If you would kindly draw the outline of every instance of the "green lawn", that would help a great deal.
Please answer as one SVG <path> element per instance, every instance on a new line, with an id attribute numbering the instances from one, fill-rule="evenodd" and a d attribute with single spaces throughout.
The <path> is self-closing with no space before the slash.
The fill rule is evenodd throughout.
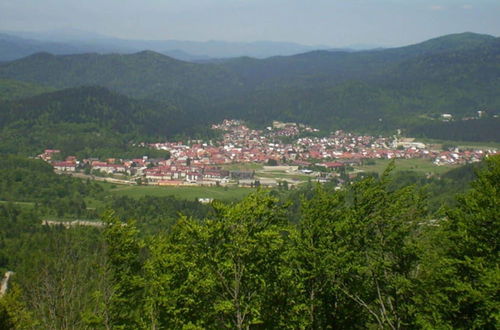
<path id="1" fill-rule="evenodd" d="M 274 171 L 272 172 L 260 172 L 256 173 L 256 176 L 259 177 L 265 178 L 284 179 L 297 180 L 304 181 L 308 181 L 310 177 L 306 175 L 300 174 L 290 174 L 283 172 Z"/>
<path id="2" fill-rule="evenodd" d="M 105 206 L 105 202 L 101 200 L 91 197 L 86 197 L 85 200 L 85 204 L 86 202 L 87 209 L 93 210 L 98 209 L 104 206 Z"/>
<path id="3" fill-rule="evenodd" d="M 212 198 L 225 201 L 239 200 L 243 198 L 248 194 L 254 190 L 249 188 L 231 187 L 205 187 L 195 186 L 179 187 L 157 186 L 118 186 L 109 189 L 109 193 L 117 195 L 127 196 L 137 198 L 148 195 L 157 197 L 168 196 L 173 196 L 180 199 L 193 200 L 196 198 Z"/>
<path id="4" fill-rule="evenodd" d="M 261 170 L 263 167 L 263 165 L 259 163 L 239 163 L 235 164 L 229 164 L 220 166 L 222 167 L 222 168 L 227 170 L 244 171 L 248 171 Z"/>
<path id="5" fill-rule="evenodd" d="M 459 165 L 455 166 L 437 166 L 433 164 L 431 160 L 427 159 L 399 159 L 395 161 L 395 171 L 414 171 L 426 173 L 442 174 L 452 169 L 460 167 Z M 386 168 L 390 162 L 390 160 L 375 160 L 375 165 L 369 165 L 357 166 L 354 168 L 362 171 L 382 173 Z"/>
<path id="6" fill-rule="evenodd" d="M 470 148 L 477 148 L 484 149 L 491 148 L 500 149 L 500 142 L 482 142 L 460 141 L 452 141 L 432 139 L 427 139 L 421 138 L 423 139 L 416 139 L 420 142 L 426 143 L 426 144 L 449 145 L 457 146 L 457 147 L 465 149 Z"/>

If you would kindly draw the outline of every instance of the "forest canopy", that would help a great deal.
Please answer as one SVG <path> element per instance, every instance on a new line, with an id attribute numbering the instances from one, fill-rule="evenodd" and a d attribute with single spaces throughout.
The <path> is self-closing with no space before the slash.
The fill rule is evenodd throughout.
<path id="1" fill-rule="evenodd" d="M 123 222 L 115 212 L 109 212 L 102 217 L 106 224 L 103 230 L 82 228 L 34 230 L 29 224 L 36 215 L 25 210 L 2 214 L 3 219 L 15 217 L 32 231 L 15 233 L 7 226 L 2 240 L 4 248 L 16 255 L 25 255 L 22 259 L 3 257 L 8 266 L 15 266 L 14 289 L 2 299 L 2 321 L 22 327 L 54 325 L 99 328 L 240 328 L 424 328 L 497 329 L 499 320 L 499 272 L 500 156 L 494 156 L 487 159 L 468 192 L 458 197 L 458 204 L 432 213 L 427 209 L 425 194 L 416 186 L 393 186 L 389 168 L 380 178 L 369 177 L 354 183 L 344 190 L 331 191 L 319 185 L 301 199 L 297 222 L 291 222 L 292 200 L 280 198 L 272 192 L 261 190 L 236 203 L 213 202 L 211 211 L 179 215 L 174 224 L 153 233 L 140 229 L 134 221 Z M 43 259 L 25 258 L 36 251 L 27 247 L 43 246 Z M 75 271 L 82 276 L 70 281 L 68 276 Z M 50 300 L 62 305 L 62 296 L 69 298 L 63 305 L 51 306 Z M 15 253 L 12 247 L 29 244 Z M 53 308 L 65 312 L 52 314 Z"/>

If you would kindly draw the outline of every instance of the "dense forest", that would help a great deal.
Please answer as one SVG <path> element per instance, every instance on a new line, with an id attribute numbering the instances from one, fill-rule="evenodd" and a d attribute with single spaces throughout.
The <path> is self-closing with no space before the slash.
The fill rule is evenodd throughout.
<path id="1" fill-rule="evenodd" d="M 20 99 L 0 101 L 0 152 L 34 155 L 47 148 L 60 149 L 63 153 L 88 157 L 110 157 L 135 158 L 147 155 L 153 156 L 159 153 L 149 149 L 134 147 L 132 143 L 160 140 L 186 134 L 194 137 L 198 135 L 211 137 L 215 134 L 207 126 L 197 122 L 195 116 L 181 111 L 174 107 L 159 102 L 137 101 L 100 87 L 78 87 Z"/>
<path id="2" fill-rule="evenodd" d="M 0 270 L 14 270 L 7 294 L 0 299 L 0 328 L 120 328 L 127 329 L 166 328 L 207 329 L 315 328 L 384 328 L 395 329 L 412 328 L 497 329 L 499 324 L 498 268 L 500 225 L 500 156 L 489 157 L 474 176 L 471 168 L 461 169 L 449 176 L 476 178 L 466 192 L 457 197 L 457 203 L 434 211 L 430 211 L 428 197 L 420 184 L 408 185 L 391 172 L 390 166 L 381 177 L 370 176 L 339 190 L 317 185 L 300 191 L 282 192 L 261 190 L 236 203 L 213 202 L 210 206 L 196 206 L 194 202 L 116 199 L 102 217 L 106 225 L 102 229 L 81 227 L 71 228 L 40 226 L 38 209 L 21 207 L 12 203 L 0 205 L 1 245 Z M 98 189 L 74 183 L 58 190 L 79 191 L 82 195 L 99 193 Z M 34 160 L 23 165 L 26 170 L 45 172 L 43 166 Z M 27 192 L 25 200 L 39 200 L 39 196 Z M 25 181 L 25 185 L 32 188 L 45 183 Z M 15 188 L 12 194 L 19 194 L 20 188 Z"/>
<path id="3" fill-rule="evenodd" d="M 394 133 L 397 127 L 415 136 L 456 140 L 498 141 L 498 124 L 498 120 L 491 122 L 470 120 L 461 122 L 460 118 L 476 116 L 478 110 L 485 111 L 491 117 L 499 114 L 500 104 L 498 93 L 500 86 L 500 38 L 470 33 L 463 33 L 434 39 L 407 47 L 356 52 L 330 51 L 318 51 L 290 56 L 279 56 L 266 59 L 239 58 L 217 61 L 213 63 L 188 63 L 149 51 L 126 55 L 106 54 L 53 55 L 46 53 L 35 54 L 25 58 L 0 65 L 0 78 L 23 82 L 27 91 L 22 93 L 22 86 L 14 86 L 18 96 L 37 94 L 43 87 L 60 89 L 92 85 L 98 85 L 137 99 L 159 101 L 162 105 L 153 114 L 144 110 L 152 106 L 140 107 L 139 111 L 151 122 L 161 122 L 166 128 L 162 133 L 171 129 L 184 131 L 193 126 L 216 122 L 226 118 L 242 118 L 259 125 L 268 125 L 271 120 L 295 121 L 313 125 L 325 130 L 344 129 L 368 132 Z M 457 120 L 456 126 L 439 125 L 434 119 L 444 113 L 452 114 Z M 480 126 L 481 134 L 474 134 Z"/>

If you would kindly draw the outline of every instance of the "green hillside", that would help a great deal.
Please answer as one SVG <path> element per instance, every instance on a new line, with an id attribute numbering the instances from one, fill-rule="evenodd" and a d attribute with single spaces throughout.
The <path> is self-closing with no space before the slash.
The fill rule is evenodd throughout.
<path id="1" fill-rule="evenodd" d="M 419 128 L 434 123 L 428 118 L 437 118 L 443 113 L 450 113 L 459 118 L 475 115 L 477 110 L 485 110 L 492 116 L 500 111 L 500 39 L 491 36 L 467 33 L 436 38 L 416 45 L 391 49 L 356 52 L 340 52 L 318 51 L 292 56 L 263 59 L 241 58 L 210 64 L 198 64 L 183 62 L 149 51 L 128 55 L 111 54 L 107 55 L 90 54 L 57 56 L 41 53 L 0 66 L 0 77 L 60 88 L 90 85 L 99 85 L 135 98 L 158 100 L 176 106 L 190 121 L 188 126 L 210 123 L 229 117 L 246 119 L 256 124 L 267 124 L 272 120 L 292 120 L 307 123 L 325 129 L 345 129 L 389 133 L 400 127 L 419 136 L 447 139 L 499 140 L 497 134 L 482 134 L 469 137 L 460 135 L 460 131 L 470 131 L 483 122 L 463 123 L 458 135 L 446 129 L 437 134 Z M 184 123 L 183 117 L 170 116 L 169 120 Z"/>
<path id="2" fill-rule="evenodd" d="M 28 97 L 52 91 L 54 90 L 54 88 L 46 87 L 31 83 L 24 82 L 4 79 L 0 79 L 0 100 L 7 100 Z"/>
<path id="3" fill-rule="evenodd" d="M 0 102 L 0 151 L 5 153 L 25 153 L 32 154 L 40 151 L 44 148 L 55 148 L 62 149 L 63 153 L 83 153 L 83 155 L 111 155 L 130 150 L 130 141 L 140 141 L 169 136 L 195 129 L 194 124 L 180 111 L 174 107 L 156 102 L 137 101 L 100 87 L 80 87 L 40 95 L 23 99 Z M 141 150 L 141 155 L 146 151 Z"/>
<path id="4" fill-rule="evenodd" d="M 63 55 L 57 56 L 46 53 L 39 53 L 1 66 L 0 76 L 25 81 L 34 82 L 59 88 L 65 88 L 86 85 L 100 85 L 134 97 L 166 100 L 175 97 L 179 99 L 186 97 L 207 97 L 216 91 L 222 92 L 237 84 L 236 78 L 228 71 L 210 64 L 204 65 L 184 62 L 150 51 L 144 51 L 139 53 L 127 55 L 115 54 L 108 54 L 104 55 L 94 54 Z"/>

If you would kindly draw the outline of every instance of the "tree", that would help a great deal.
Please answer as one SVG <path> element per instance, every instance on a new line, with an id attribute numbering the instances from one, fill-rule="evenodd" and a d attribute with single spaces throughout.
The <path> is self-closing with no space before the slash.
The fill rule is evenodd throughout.
<path id="1" fill-rule="evenodd" d="M 296 229 L 291 234 L 291 245 L 287 253 L 287 259 L 292 275 L 289 284 L 288 294 L 292 295 L 297 303 L 294 307 L 294 315 L 300 323 L 301 327 L 312 329 L 345 328 L 354 328 L 356 323 L 364 319 L 361 309 L 350 301 L 337 287 L 337 260 L 338 246 L 340 238 L 337 232 L 338 223 L 341 219 L 345 206 L 344 194 L 339 192 L 329 193 L 323 187 L 318 185 L 311 199 L 303 199 L 301 209 L 301 217 Z"/>
<path id="2" fill-rule="evenodd" d="M 216 289 L 220 294 L 219 298 L 214 302 L 215 308 L 224 321 L 224 326 L 239 329 L 247 328 L 251 325 L 265 324 L 264 314 L 269 314 L 270 310 L 265 309 L 275 310 L 280 306 L 274 306 L 270 303 L 276 295 L 274 284 L 277 283 L 281 261 L 281 256 L 285 246 L 283 231 L 286 227 L 286 208 L 274 198 L 263 192 L 258 192 L 250 195 L 241 202 L 233 206 L 228 206 L 221 204 L 215 204 L 216 218 L 205 222 L 207 235 L 205 243 L 208 263 L 208 269 L 216 280 L 218 285 Z"/>
<path id="3" fill-rule="evenodd" d="M 144 243 L 138 236 L 138 231 L 135 227 L 133 221 L 126 224 L 119 221 L 112 213 L 108 213 L 104 218 L 107 224 L 104 234 L 106 240 L 108 256 L 114 294 L 112 298 L 110 307 L 111 323 L 114 327 L 129 327 L 142 328 L 148 316 L 143 314 L 144 310 L 143 302 L 144 294 L 143 261 L 141 258 L 141 251 L 144 247 Z"/>
<path id="4" fill-rule="evenodd" d="M 32 329 L 40 325 L 33 317 L 32 313 L 28 311 L 27 305 L 23 302 L 20 288 L 16 285 L 11 285 L 8 293 L 0 297 L 0 329 Z"/>
<path id="5" fill-rule="evenodd" d="M 189 323 L 193 326 L 206 327 L 246 329 L 251 325 L 275 326 L 279 324 L 287 325 L 282 300 L 287 291 L 280 284 L 282 256 L 286 248 L 286 207 L 267 193 L 260 191 L 250 195 L 238 204 L 230 205 L 214 202 L 215 215 L 200 222 L 183 216 L 168 235 L 160 234 L 144 242 L 137 237 L 138 232 L 133 225 L 123 225 L 111 217 L 105 233 L 107 240 L 114 287 L 114 296 L 112 302 L 113 325 L 120 327 L 179 328 Z"/>
<path id="6" fill-rule="evenodd" d="M 368 178 L 354 184 L 348 195 L 348 207 L 343 210 L 341 219 L 335 228 L 339 239 L 336 254 L 337 277 L 335 281 L 339 290 L 365 310 L 375 324 L 382 328 L 399 329 L 411 325 L 414 311 L 411 300 L 416 283 L 416 272 L 419 261 L 417 245 L 419 226 L 425 222 L 426 211 L 421 194 L 412 187 L 407 187 L 393 191 L 388 189 L 390 171 L 393 166 L 393 162 L 379 180 Z"/>
<path id="7" fill-rule="evenodd" d="M 444 220 L 440 221 L 437 233 L 433 237 L 431 248 L 434 253 L 428 255 L 423 267 L 420 303 L 425 311 L 419 320 L 424 326 L 431 327 L 444 326 L 461 329 L 497 329 L 500 322 L 499 300 L 500 274 L 499 264 L 500 210 L 500 156 L 493 156 L 486 160 L 486 168 L 477 173 L 477 178 L 472 184 L 472 190 L 458 198 L 458 207 L 446 211 Z M 427 293 L 433 291 L 430 299 L 424 300 Z"/>
<path id="8" fill-rule="evenodd" d="M 269 160 L 268 158 L 267 165 L 270 166 L 277 166 L 278 164 L 278 162 L 274 159 L 270 158 Z"/>

